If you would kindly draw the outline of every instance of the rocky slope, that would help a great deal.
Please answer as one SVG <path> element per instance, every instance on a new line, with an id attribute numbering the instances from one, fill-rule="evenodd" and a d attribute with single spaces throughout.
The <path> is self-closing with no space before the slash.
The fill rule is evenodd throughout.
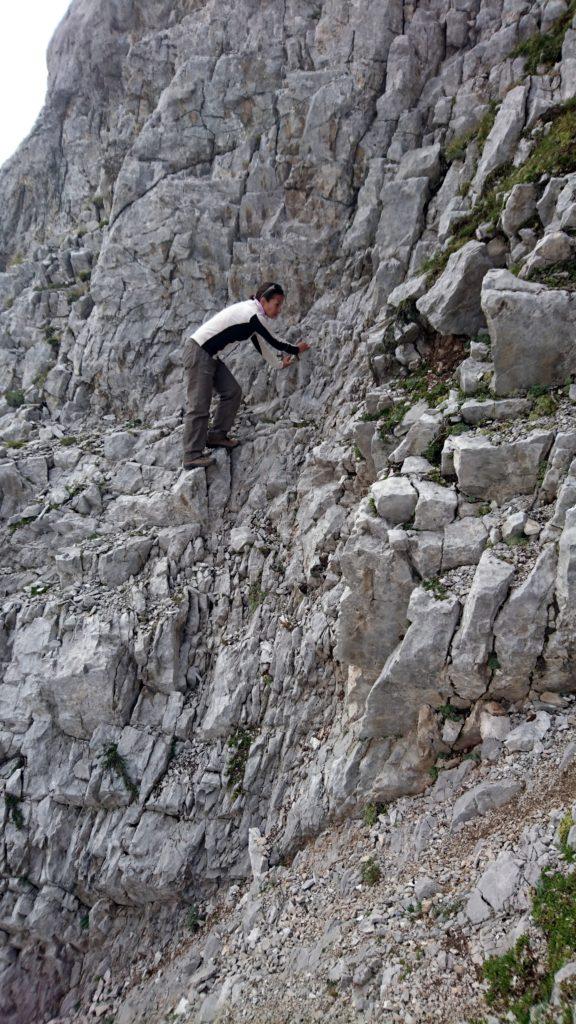
<path id="1" fill-rule="evenodd" d="M 0 173 L 0 368 L 1 664 L 3 832 L 0 920 L 3 1020 L 21 1022 L 85 1011 L 99 976 L 123 985 L 131 964 L 192 907 L 218 906 L 223 888 L 249 877 L 261 846 L 269 866 L 287 864 L 308 838 L 372 805 L 426 793 L 443 761 L 486 743 L 491 720 L 521 713 L 526 699 L 546 708 L 574 688 L 574 568 L 576 553 L 575 301 L 574 296 L 576 34 L 573 5 L 492 2 L 232 4 L 74 0 L 50 47 L 47 104 L 31 136 Z M 297 367 L 276 375 L 255 359 L 230 358 L 247 396 L 239 423 L 243 447 L 205 472 L 180 473 L 182 333 L 271 275 L 288 286 L 287 335 L 314 344 Z M 202 1009 L 191 999 L 181 1014 L 228 1013 L 230 988 Z M 373 983 L 352 1012 L 380 1013 Z"/>

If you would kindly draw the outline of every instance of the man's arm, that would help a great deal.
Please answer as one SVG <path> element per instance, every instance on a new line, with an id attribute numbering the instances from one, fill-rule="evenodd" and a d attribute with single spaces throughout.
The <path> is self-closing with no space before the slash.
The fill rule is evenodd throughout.
<path id="1" fill-rule="evenodd" d="M 288 353 L 288 354 L 298 356 L 301 350 L 300 348 L 277 340 L 266 328 L 255 314 L 250 321 L 250 327 L 253 329 L 254 333 L 259 335 L 274 349 Z"/>

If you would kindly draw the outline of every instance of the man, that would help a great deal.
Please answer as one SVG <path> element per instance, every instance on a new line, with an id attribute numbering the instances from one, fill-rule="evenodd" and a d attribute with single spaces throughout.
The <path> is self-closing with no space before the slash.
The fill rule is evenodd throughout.
<path id="1" fill-rule="evenodd" d="M 249 300 L 233 304 L 216 314 L 194 332 L 188 340 L 184 355 L 184 363 L 187 379 L 187 409 L 184 422 L 184 470 L 212 465 L 215 460 L 209 455 L 204 455 L 204 448 L 224 447 L 231 450 L 241 442 L 228 436 L 242 397 L 241 387 L 227 367 L 218 356 L 235 344 L 251 339 L 258 351 L 270 362 L 278 351 L 277 366 L 287 367 L 294 357 L 310 348 L 304 341 L 295 346 L 278 341 L 270 332 L 266 322 L 276 319 L 280 314 L 286 295 L 280 284 L 265 282 Z M 212 428 L 208 430 L 210 405 L 214 389 L 220 398 Z"/>

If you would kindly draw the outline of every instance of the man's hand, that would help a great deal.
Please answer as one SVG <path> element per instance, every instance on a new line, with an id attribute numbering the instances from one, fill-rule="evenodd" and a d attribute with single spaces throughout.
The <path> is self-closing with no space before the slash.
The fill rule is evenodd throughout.
<path id="1" fill-rule="evenodd" d="M 300 342 L 297 346 L 300 352 L 304 352 L 310 349 L 310 345 L 308 343 L 304 342 Z"/>
<path id="2" fill-rule="evenodd" d="M 282 368 L 286 368 L 291 365 L 293 361 L 293 357 L 291 355 L 287 354 L 282 357 L 282 362 L 281 364 Z"/>

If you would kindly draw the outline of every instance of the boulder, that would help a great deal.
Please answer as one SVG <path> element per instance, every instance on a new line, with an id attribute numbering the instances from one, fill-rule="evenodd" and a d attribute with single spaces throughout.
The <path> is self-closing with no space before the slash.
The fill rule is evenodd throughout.
<path id="1" fill-rule="evenodd" d="M 513 187 L 506 201 L 501 219 L 502 227 L 505 233 L 509 238 L 513 237 L 524 224 L 533 217 L 536 212 L 537 190 L 533 183 L 527 184 L 518 184 Z"/>
<path id="2" fill-rule="evenodd" d="M 401 734 L 416 724 L 420 706 L 424 704 L 439 705 L 442 701 L 439 682 L 448 649 L 459 617 L 460 602 L 452 595 L 442 601 L 422 588 L 417 588 L 412 594 L 407 612 L 410 625 L 402 642 L 389 658 L 369 693 L 360 727 L 360 734 L 363 738 Z"/>
<path id="3" fill-rule="evenodd" d="M 490 381 L 493 370 L 493 364 L 483 360 L 479 360 L 471 356 L 462 361 L 457 369 L 457 373 L 461 391 L 466 395 L 474 395 L 481 387 L 485 388 Z"/>
<path id="4" fill-rule="evenodd" d="M 429 181 L 427 177 L 410 177 L 409 180 L 389 182 L 384 185 L 381 194 L 382 210 L 376 234 L 376 241 L 382 259 L 394 259 L 403 265 L 407 264 L 414 244 L 420 236 L 424 222 L 424 212 L 429 190 Z"/>
<path id="5" fill-rule="evenodd" d="M 488 540 L 488 532 L 481 520 L 471 517 L 467 517 L 448 524 L 444 530 L 444 542 L 442 552 L 442 573 L 462 565 L 477 565 Z"/>
<path id="6" fill-rule="evenodd" d="M 108 586 L 114 587 L 118 586 L 141 571 L 147 560 L 153 544 L 153 540 L 149 538 L 137 538 L 125 541 L 122 545 L 111 550 L 100 556 L 98 560 L 98 575 L 102 583 Z"/>
<path id="7" fill-rule="evenodd" d="M 514 701 L 524 696 L 529 690 L 532 673 L 543 650 L 548 620 L 548 606 L 553 596 L 556 574 L 557 557 L 554 545 L 547 545 L 527 578 L 511 595 L 494 623 L 495 649 L 498 666 L 490 686 L 491 695 Z"/>
<path id="8" fill-rule="evenodd" d="M 388 298 L 388 305 L 396 308 L 407 301 L 419 299 L 427 290 L 427 274 L 419 274 L 408 279 L 393 289 Z"/>
<path id="9" fill-rule="evenodd" d="M 522 880 L 521 862 L 512 855 L 509 851 L 505 850 L 500 853 L 495 861 L 486 868 L 471 895 L 465 909 L 466 914 L 471 921 L 476 924 L 487 919 L 495 913 L 500 913 L 509 908 Z"/>
<path id="10" fill-rule="evenodd" d="M 496 557 L 491 551 L 485 551 L 480 560 L 472 585 L 465 602 L 461 625 L 452 645 L 452 663 L 448 669 L 448 675 L 458 695 L 465 699 L 476 699 L 485 692 L 488 679 L 488 659 L 493 643 L 493 626 L 496 616 L 506 597 L 514 574 L 514 567 Z"/>
<path id="11" fill-rule="evenodd" d="M 523 129 L 525 120 L 526 99 L 529 89 L 527 85 L 519 85 L 509 91 L 506 95 L 499 109 L 492 128 L 486 140 L 478 166 L 471 186 L 473 191 L 481 193 L 487 178 L 492 172 L 512 161 L 515 154 L 517 144 Z"/>
<path id="12" fill-rule="evenodd" d="M 450 487 L 445 487 L 431 481 L 421 480 L 416 483 L 418 495 L 414 524 L 414 529 L 431 531 L 440 530 L 454 519 L 457 506 L 457 497 L 455 489 Z"/>
<path id="13" fill-rule="evenodd" d="M 564 525 L 558 547 L 558 566 L 556 578 L 555 596 L 558 607 L 555 623 L 555 630 L 551 633 L 544 651 L 544 670 L 540 678 L 534 681 L 535 689 L 542 691 L 548 690 L 572 692 L 575 687 L 576 637 L 576 505 L 566 511 Z M 574 486 L 576 493 L 576 481 L 572 481 Z"/>
<path id="14" fill-rule="evenodd" d="M 503 806 L 515 799 L 524 790 L 524 783 L 511 779 L 504 779 L 494 782 L 487 781 L 476 786 L 462 795 L 455 803 L 452 815 L 452 828 L 496 808 Z"/>
<path id="15" fill-rule="evenodd" d="M 523 279 L 528 279 L 533 271 L 546 268 L 558 263 L 567 261 L 571 259 L 574 251 L 572 239 L 562 231 L 548 233 L 538 241 L 523 265 L 519 276 Z"/>
<path id="16" fill-rule="evenodd" d="M 342 596 L 336 630 L 336 659 L 356 668 L 354 691 L 362 705 L 367 691 L 379 674 L 387 658 L 397 645 L 406 628 L 406 614 L 414 583 L 409 561 L 405 553 L 391 550 L 383 545 L 381 537 L 362 534 L 350 538 L 346 544 L 341 560 L 346 588 Z"/>
<path id="17" fill-rule="evenodd" d="M 370 489 L 379 515 L 392 525 L 402 524 L 412 519 L 418 498 L 418 494 L 410 482 L 404 476 L 390 476 L 382 481 L 376 481 Z"/>
<path id="18" fill-rule="evenodd" d="M 534 720 L 529 722 L 523 722 L 509 733 L 504 742 L 506 747 L 509 752 L 528 752 L 534 749 L 534 747 L 545 735 L 548 731 L 551 725 L 551 719 L 547 712 L 542 711 L 538 712 Z"/>
<path id="19" fill-rule="evenodd" d="M 463 434 L 452 439 L 453 464 L 460 490 L 470 496 L 501 502 L 514 495 L 531 493 L 537 486 L 541 463 L 548 451 L 554 436 L 547 431 L 532 431 L 525 439 L 495 445 L 482 436 Z"/>
<path id="20" fill-rule="evenodd" d="M 480 304 L 480 296 L 483 278 L 493 265 L 484 243 L 472 240 L 451 255 L 444 271 L 430 290 L 416 302 L 417 308 L 440 334 L 465 334 L 473 337 L 485 323 L 484 316 Z"/>
<path id="21" fill-rule="evenodd" d="M 494 390 L 497 395 L 507 395 L 519 389 L 529 389 L 535 384 L 549 386 L 563 384 L 568 376 L 576 371 L 576 294 L 558 289 L 550 289 L 541 284 L 521 281 L 506 270 L 492 270 L 485 276 L 482 288 L 482 307 L 485 313 L 492 342 L 492 353 L 494 364 Z"/>
<path id="22" fill-rule="evenodd" d="M 460 412 L 463 422 L 476 426 L 491 421 L 509 420 L 527 415 L 531 408 L 532 403 L 529 399 L 521 398 L 512 398 L 500 400 L 483 400 L 467 399 L 460 408 Z"/>
<path id="23" fill-rule="evenodd" d="M 527 514 L 524 512 L 516 512 L 508 516 L 504 521 L 501 528 L 502 540 L 507 541 L 513 538 L 517 538 L 524 535 L 524 529 L 527 522 Z"/>
<path id="24" fill-rule="evenodd" d="M 396 448 L 388 456 L 390 462 L 395 464 L 403 462 L 409 456 L 420 456 L 424 454 L 430 444 L 441 434 L 443 419 L 441 414 L 429 412 L 421 415 L 417 422 L 411 426 L 406 436 Z"/>
<path id="25" fill-rule="evenodd" d="M 402 158 L 397 173 L 397 179 L 427 178 L 434 181 L 439 177 L 440 169 L 441 145 L 437 143 L 430 146 L 408 151 Z"/>
<path id="26" fill-rule="evenodd" d="M 576 454 L 576 431 L 559 431 L 556 435 L 548 460 L 547 470 L 541 486 L 541 491 L 545 501 L 550 502 L 557 496 L 559 485 L 566 475 Z"/>
<path id="27" fill-rule="evenodd" d="M 430 531 L 423 530 L 410 532 L 409 537 L 409 543 L 410 561 L 421 578 L 428 579 L 436 576 L 440 572 L 442 555 L 442 533 L 437 531 Z"/>

